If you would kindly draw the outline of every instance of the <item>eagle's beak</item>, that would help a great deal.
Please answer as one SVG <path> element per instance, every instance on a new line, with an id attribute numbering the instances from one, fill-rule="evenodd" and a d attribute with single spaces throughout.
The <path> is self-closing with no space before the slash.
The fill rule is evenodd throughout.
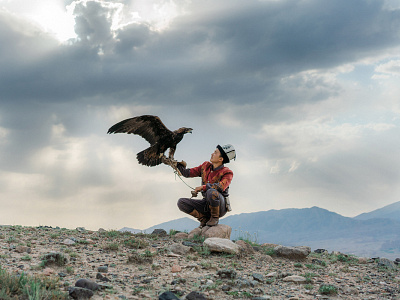
<path id="1" fill-rule="evenodd" d="M 187 132 L 187 133 L 191 133 L 192 134 L 193 129 L 189 129 Z"/>

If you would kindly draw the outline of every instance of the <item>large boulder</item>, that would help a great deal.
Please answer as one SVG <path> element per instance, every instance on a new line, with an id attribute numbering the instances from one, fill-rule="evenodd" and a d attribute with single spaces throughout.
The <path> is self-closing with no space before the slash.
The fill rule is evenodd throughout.
<path id="1" fill-rule="evenodd" d="M 218 225 L 210 227 L 211 226 L 206 226 L 202 228 L 196 228 L 191 231 L 188 236 L 189 240 L 190 239 L 194 238 L 194 236 L 201 236 L 207 238 L 217 237 L 218 238 L 230 239 L 230 234 L 231 236 L 232 229 L 230 226 L 222 224 L 218 224 Z"/>
<path id="2" fill-rule="evenodd" d="M 305 259 L 311 252 L 311 248 L 306 246 L 289 247 L 280 245 L 274 248 L 274 249 L 276 253 L 278 256 L 287 258 L 292 259 Z"/>
<path id="3" fill-rule="evenodd" d="M 230 240 L 222 238 L 218 238 L 214 237 L 212 238 L 207 238 L 204 242 L 203 244 L 207 246 L 211 252 L 220 252 L 232 254 L 239 254 L 240 250 L 240 246 L 236 244 Z"/>

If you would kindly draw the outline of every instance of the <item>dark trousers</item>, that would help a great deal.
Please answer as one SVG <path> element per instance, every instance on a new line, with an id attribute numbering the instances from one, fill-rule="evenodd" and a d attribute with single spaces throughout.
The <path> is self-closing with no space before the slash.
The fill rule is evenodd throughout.
<path id="1" fill-rule="evenodd" d="M 200 213 L 206 216 L 211 217 L 209 205 L 214 207 L 219 206 L 220 208 L 220 217 L 222 217 L 226 214 L 227 210 L 226 209 L 225 200 L 221 193 L 214 189 L 208 189 L 204 194 L 203 192 L 204 199 L 180 198 L 177 204 L 179 209 L 185 213 L 189 214 L 195 209 Z"/>

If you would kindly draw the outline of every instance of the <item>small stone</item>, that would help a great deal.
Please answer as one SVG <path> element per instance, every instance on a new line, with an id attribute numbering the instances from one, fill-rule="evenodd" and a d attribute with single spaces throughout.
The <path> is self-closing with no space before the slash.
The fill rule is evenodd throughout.
<path id="1" fill-rule="evenodd" d="M 181 272 L 182 269 L 181 268 L 179 265 L 173 265 L 171 269 L 171 272 L 174 273 Z"/>
<path id="2" fill-rule="evenodd" d="M 328 254 L 329 252 L 325 249 L 317 249 L 313 251 L 316 253 L 323 254 Z"/>
<path id="3" fill-rule="evenodd" d="M 98 272 L 103 273 L 108 273 L 108 267 L 106 266 L 99 266 L 98 268 Z"/>
<path id="4" fill-rule="evenodd" d="M 181 239 L 187 239 L 188 237 L 188 233 L 182 232 L 178 232 L 180 233 L 176 233 L 174 236 L 174 238 Z"/>
<path id="5" fill-rule="evenodd" d="M 55 269 L 49 268 L 45 268 L 43 271 L 43 275 L 48 276 L 52 275 L 55 271 L 53 270 Z"/>
<path id="6" fill-rule="evenodd" d="M 283 279 L 284 282 L 291 282 L 300 284 L 301 283 L 306 283 L 307 281 L 307 279 L 305 277 L 296 275 L 291 275 L 293 276 L 288 276 L 284 278 Z"/>
<path id="7" fill-rule="evenodd" d="M 90 290 L 85 288 L 77 287 L 70 287 L 68 290 L 69 294 L 73 299 L 80 300 L 90 299 L 94 294 L 93 291 Z"/>
<path id="8" fill-rule="evenodd" d="M 378 261 L 378 266 L 385 267 L 389 269 L 395 270 L 396 268 L 397 270 L 397 267 L 394 262 L 389 260 L 389 259 L 384 258 L 380 258 Z"/>
<path id="9" fill-rule="evenodd" d="M 223 270 L 219 270 L 217 273 L 218 276 L 223 279 L 232 279 L 236 278 L 237 274 L 235 270 L 231 269 L 225 269 Z"/>
<path id="10" fill-rule="evenodd" d="M 220 238 L 208 238 L 204 241 L 204 245 L 207 245 L 210 251 L 215 252 L 220 252 L 232 254 L 238 254 L 240 251 L 240 247 L 236 244 L 231 241 L 231 240 Z"/>
<path id="11" fill-rule="evenodd" d="M 265 276 L 269 278 L 272 277 L 277 277 L 278 275 L 278 273 L 276 272 L 273 272 L 269 273 Z"/>
<path id="12" fill-rule="evenodd" d="M 176 254 L 182 255 L 186 255 L 188 253 L 192 250 L 191 248 L 186 246 L 182 244 L 178 244 L 176 243 L 172 245 L 171 245 L 169 249 L 172 252 Z"/>
<path id="13" fill-rule="evenodd" d="M 176 297 L 175 294 L 169 291 L 167 292 L 165 292 L 160 295 L 158 299 L 161 300 L 178 300 L 180 299 Z"/>
<path id="14" fill-rule="evenodd" d="M 64 239 L 63 244 L 66 245 L 74 245 L 75 243 L 73 240 L 69 239 Z"/>
<path id="15" fill-rule="evenodd" d="M 242 240 L 239 240 L 235 242 L 236 244 L 240 246 L 242 253 L 247 254 L 254 254 L 255 252 L 255 251 L 251 245 Z"/>
<path id="16" fill-rule="evenodd" d="M 359 263 L 362 264 L 367 264 L 368 262 L 368 258 L 363 257 L 359 257 L 358 260 Z"/>
<path id="17" fill-rule="evenodd" d="M 262 274 L 254 273 L 253 272 L 252 276 L 254 279 L 255 280 L 259 282 L 264 282 L 264 278 Z"/>
<path id="18" fill-rule="evenodd" d="M 311 252 L 311 248 L 306 246 L 290 247 L 282 246 L 278 246 L 274 248 L 274 249 L 278 256 L 285 257 L 291 259 L 305 259 Z"/>
<path id="19" fill-rule="evenodd" d="M 24 246 L 19 245 L 18 247 L 17 245 L 15 251 L 19 253 L 31 253 L 31 249 L 30 247 Z"/>
<path id="20" fill-rule="evenodd" d="M 92 281 L 88 279 L 82 278 L 83 279 L 79 279 L 75 284 L 76 288 L 77 287 L 88 289 L 92 291 L 95 291 L 100 289 L 99 285 L 95 282 Z"/>
<path id="21" fill-rule="evenodd" d="M 97 273 L 96 275 L 96 279 L 97 279 L 104 282 L 108 282 L 111 280 L 109 279 L 101 274 L 102 273 Z"/>
<path id="22" fill-rule="evenodd" d="M 146 257 L 137 253 L 132 253 L 132 254 L 128 256 L 128 263 L 143 264 L 152 264 L 153 260 L 153 258 L 151 257 Z"/>

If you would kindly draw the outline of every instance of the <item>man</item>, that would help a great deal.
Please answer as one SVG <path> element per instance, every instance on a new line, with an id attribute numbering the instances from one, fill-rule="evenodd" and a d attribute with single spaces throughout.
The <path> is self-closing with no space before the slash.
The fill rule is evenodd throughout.
<path id="1" fill-rule="evenodd" d="M 231 210 L 229 200 L 229 186 L 233 177 L 233 172 L 228 168 L 223 165 L 236 158 L 235 148 L 229 144 L 222 146 L 218 145 L 215 150 L 211 155 L 210 161 L 207 161 L 197 167 L 187 169 L 184 160 L 176 165 L 183 177 L 202 177 L 202 185 L 197 187 L 191 192 L 195 198 L 200 191 L 203 197 L 201 200 L 189 198 L 179 198 L 177 205 L 180 210 L 196 218 L 200 221 L 200 228 L 207 226 L 215 226 L 219 223 L 219 218 L 224 216 L 226 212 Z"/>

